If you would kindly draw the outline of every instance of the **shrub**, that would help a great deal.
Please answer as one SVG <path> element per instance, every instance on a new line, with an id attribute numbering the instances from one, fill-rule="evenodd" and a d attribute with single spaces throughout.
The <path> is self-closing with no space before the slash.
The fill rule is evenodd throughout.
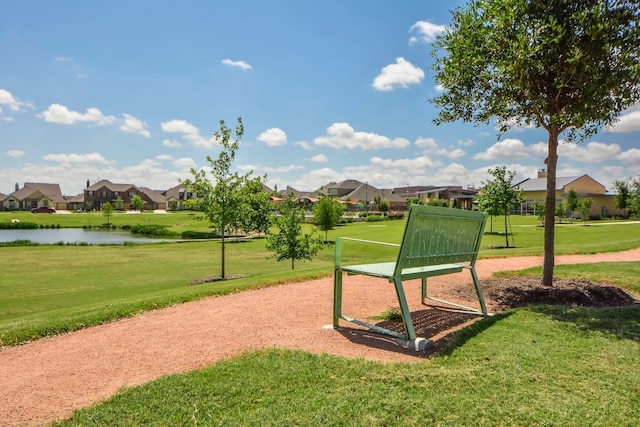
<path id="1" fill-rule="evenodd" d="M 39 228 L 38 224 L 29 222 L 10 222 L 6 221 L 8 222 L 0 222 L 0 229 L 37 229 Z"/>
<path id="2" fill-rule="evenodd" d="M 167 236 L 172 234 L 167 228 L 166 226 L 160 225 L 136 225 L 131 227 L 130 231 L 135 234 L 140 234 L 154 236 Z"/>

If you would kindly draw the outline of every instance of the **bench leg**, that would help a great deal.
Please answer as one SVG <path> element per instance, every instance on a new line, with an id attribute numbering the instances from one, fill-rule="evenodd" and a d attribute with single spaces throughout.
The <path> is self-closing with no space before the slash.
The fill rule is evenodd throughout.
<path id="1" fill-rule="evenodd" d="M 474 266 L 473 265 L 470 269 L 474 284 L 477 296 L 480 304 L 481 310 L 484 315 L 488 314 L 483 294 L 477 274 Z"/>
<path id="2" fill-rule="evenodd" d="M 425 301 L 428 295 L 427 292 L 427 279 L 426 277 L 422 277 L 421 280 L 421 301 L 424 306 L 425 302 Z"/>
<path id="3" fill-rule="evenodd" d="M 402 283 L 400 279 L 393 280 L 403 320 L 403 321 L 407 336 L 407 339 L 412 340 L 416 340 L 416 334 L 413 325 L 405 295 Z"/>
<path id="4" fill-rule="evenodd" d="M 333 315 L 333 327 L 336 328 L 339 326 L 339 319 L 342 315 L 342 270 L 334 270 L 334 292 Z"/>

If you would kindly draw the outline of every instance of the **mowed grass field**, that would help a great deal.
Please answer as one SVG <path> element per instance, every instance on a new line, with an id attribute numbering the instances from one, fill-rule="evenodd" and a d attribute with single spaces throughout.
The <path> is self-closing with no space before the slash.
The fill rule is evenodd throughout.
<path id="1" fill-rule="evenodd" d="M 101 323 L 156 308 L 204 297 L 289 281 L 309 279 L 331 275 L 334 255 L 332 245 L 328 245 L 310 262 L 297 262 L 295 270 L 290 270 L 290 262 L 277 262 L 266 249 L 262 238 L 230 240 L 227 246 L 227 275 L 242 276 L 237 279 L 190 285 L 192 281 L 220 275 L 220 242 L 214 241 L 117 246 L 68 246 L 46 245 L 19 247 L 0 247 L 2 266 L 0 270 L 0 344 L 5 346 Z M 624 250 L 640 246 L 640 224 L 590 222 L 591 225 L 571 224 L 558 225 L 556 233 L 556 253 L 588 253 Z M 535 217 L 514 217 L 512 221 L 512 240 L 517 247 L 508 249 L 486 249 L 506 243 L 504 235 L 488 234 L 483 237 L 481 257 L 506 257 L 518 255 L 543 254 L 543 231 Z M 210 224 L 197 214 L 183 212 L 163 214 L 144 213 L 135 215 L 115 214 L 111 222 L 126 224 L 162 224 L 173 230 L 210 230 Z M 329 240 L 342 236 L 399 243 L 404 225 L 404 220 L 378 222 L 359 222 L 341 226 L 329 232 Z M 28 213 L 2 213 L 0 220 L 8 220 L 21 214 L 25 219 L 63 227 L 102 223 L 105 219 L 101 213 L 57 214 L 33 214 Z M 355 246 L 345 247 L 346 256 L 354 261 L 394 259 L 390 248 L 369 246 L 366 253 Z M 493 226 L 494 233 L 503 233 L 498 217 Z M 307 224 L 304 231 L 309 232 L 314 228 Z"/>
<path id="2" fill-rule="evenodd" d="M 530 426 L 637 425 L 637 409 L 640 405 L 640 306 L 615 309 L 539 306 L 512 310 L 484 319 L 461 331 L 439 355 L 413 363 L 381 363 L 278 349 L 246 353 L 198 371 L 165 377 L 138 387 L 124 389 L 103 403 L 76 411 L 70 418 L 53 425 L 68 426 L 105 425 L 118 426 L 177 425 L 280 426 L 284 425 L 317 426 L 525 425 Z M 219 274 L 220 245 L 218 241 L 120 246 L 56 246 L 0 247 L 0 335 L 3 346 L 100 323 L 149 309 L 221 293 L 234 292 L 253 287 L 331 275 L 334 249 L 330 244 L 311 262 L 297 263 L 293 272 L 288 262 L 276 262 L 264 248 L 264 239 L 250 239 L 227 245 L 227 274 L 242 274 L 244 278 L 189 286 L 191 280 Z M 556 253 L 587 253 L 624 250 L 640 246 L 640 224 L 593 222 L 589 225 L 563 224 L 556 227 Z M 543 231 L 532 217 L 513 217 L 512 222 L 514 249 L 487 249 L 505 244 L 504 235 L 484 235 L 480 257 L 505 257 L 505 269 L 510 255 L 542 255 Z M 585 278 L 640 292 L 640 264 L 630 262 L 556 266 L 556 276 Z M 404 221 L 342 225 L 329 233 L 329 240 L 342 236 L 399 243 Z M 164 221 L 171 227 L 208 229 L 208 223 L 184 216 L 144 214 L 136 218 L 154 224 Z M 383 259 L 391 254 L 382 251 L 363 253 L 355 246 L 346 248 L 354 259 Z M 540 275 L 540 269 L 531 269 L 517 274 Z M 496 219 L 494 231 L 503 234 Z"/>

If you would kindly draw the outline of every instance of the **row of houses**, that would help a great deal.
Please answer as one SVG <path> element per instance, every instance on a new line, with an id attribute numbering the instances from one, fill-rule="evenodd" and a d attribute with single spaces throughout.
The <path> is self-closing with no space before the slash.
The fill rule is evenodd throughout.
<path id="1" fill-rule="evenodd" d="M 125 209 L 131 209 L 131 201 L 136 195 L 143 199 L 145 210 L 182 209 L 186 201 L 196 198 L 196 194 L 192 193 L 182 184 L 166 190 L 155 190 L 130 184 L 117 184 L 104 179 L 92 184 L 88 180 L 82 193 L 71 197 L 63 195 L 58 184 L 46 183 L 25 183 L 21 189 L 16 183 L 14 192 L 8 195 L 0 194 L 0 207 L 4 210 L 28 210 L 42 206 L 52 207 L 58 210 L 99 210 L 104 203 L 120 201 Z M 274 203 L 291 194 L 302 204 L 313 205 L 322 194 L 336 197 L 352 211 L 364 210 L 369 211 L 376 210 L 376 201 L 387 200 L 392 211 L 405 211 L 408 198 L 418 198 L 427 202 L 434 199 L 445 200 L 452 206 L 463 209 L 472 209 L 474 199 L 480 190 L 472 187 L 450 186 L 411 186 L 382 189 L 351 178 L 337 183 L 333 182 L 326 184 L 314 191 L 301 191 L 289 186 L 282 190 L 275 191 L 265 186 L 264 191 L 272 195 Z M 556 203 L 563 203 L 569 191 L 574 190 L 580 198 L 591 198 L 593 203 L 589 216 L 596 217 L 625 216 L 625 212 L 615 207 L 615 195 L 607 192 L 605 187 L 588 175 L 569 177 L 557 177 Z M 544 200 L 546 189 L 546 171 L 540 170 L 536 178 L 527 179 L 517 184 L 523 191 L 525 201 L 521 206 L 519 213 L 526 214 L 534 213 L 534 200 Z"/>

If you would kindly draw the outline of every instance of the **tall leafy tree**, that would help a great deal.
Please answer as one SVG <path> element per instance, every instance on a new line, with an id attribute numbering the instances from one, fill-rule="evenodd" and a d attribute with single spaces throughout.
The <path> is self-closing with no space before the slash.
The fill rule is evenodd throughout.
<path id="1" fill-rule="evenodd" d="M 264 191 L 264 177 L 259 176 L 248 179 L 243 187 L 242 192 L 243 205 L 242 206 L 242 214 L 240 219 L 242 228 L 247 232 L 255 232 L 265 234 L 268 232 L 271 221 L 271 213 L 272 209 L 270 203 L 270 195 Z"/>
<path id="2" fill-rule="evenodd" d="M 325 232 L 325 242 L 328 241 L 328 231 L 333 229 L 339 222 L 344 212 L 344 206 L 336 199 L 326 195 L 322 195 L 316 204 L 313 211 L 316 225 L 320 230 Z"/>
<path id="3" fill-rule="evenodd" d="M 287 260 L 291 260 L 291 269 L 295 269 L 295 261 L 300 260 L 311 260 L 317 253 L 321 247 L 322 243 L 321 237 L 313 233 L 302 233 L 302 227 L 305 217 L 304 211 L 296 202 L 294 196 L 290 194 L 280 205 L 279 210 L 280 214 L 274 217 L 274 222 L 279 231 L 270 233 L 267 236 L 266 248 L 270 251 L 274 252 L 278 261 Z"/>
<path id="4" fill-rule="evenodd" d="M 586 198 L 579 201 L 578 210 L 580 211 L 582 218 L 584 226 L 588 220 L 589 216 L 589 212 L 593 204 L 593 199 L 591 198 Z"/>
<path id="5" fill-rule="evenodd" d="M 434 44 L 436 80 L 444 90 L 433 102 L 441 108 L 436 124 L 460 120 L 477 123 L 489 123 L 494 118 L 501 134 L 513 126 L 524 124 L 545 129 L 548 135 L 547 178 L 546 188 L 543 284 L 552 286 L 554 265 L 554 215 L 558 141 L 561 135 L 569 142 L 579 142 L 591 137 L 602 127 L 613 124 L 620 112 L 634 104 L 640 97 L 640 3 L 636 0 L 470 0 L 468 4 L 453 11 L 452 26 L 439 36 Z"/>
<path id="6" fill-rule="evenodd" d="M 621 209 L 626 211 L 628 207 L 628 203 L 630 195 L 630 188 L 629 183 L 625 180 L 615 180 L 613 183 L 616 190 L 616 195 L 614 200 L 614 204 L 616 208 Z"/>
<path id="7" fill-rule="evenodd" d="M 505 231 L 506 247 L 510 247 L 509 238 L 508 216 L 511 210 L 517 208 L 523 200 L 522 195 L 522 190 L 513 186 L 512 182 L 516 174 L 514 171 L 507 171 L 506 166 L 502 166 L 487 170 L 493 176 L 494 180 L 483 184 L 481 191 L 478 197 L 478 207 L 488 207 L 488 212 L 499 214 L 504 216 L 504 227 Z"/>
<path id="8" fill-rule="evenodd" d="M 134 210 L 142 211 L 144 208 L 144 201 L 140 195 L 137 194 L 132 197 L 130 202 L 131 206 Z"/>
<path id="9" fill-rule="evenodd" d="M 205 169 L 199 170 L 191 169 L 192 178 L 184 181 L 187 186 L 197 193 L 199 207 L 221 235 L 221 277 L 226 279 L 226 239 L 230 232 L 236 228 L 240 222 L 239 218 L 242 212 L 243 198 L 243 188 L 252 172 L 242 175 L 231 171 L 231 167 L 239 147 L 239 142 L 244 134 L 244 126 L 240 116 L 232 137 L 232 129 L 227 126 L 223 120 L 219 121 L 220 129 L 213 134 L 221 149 L 217 158 L 207 157 L 210 167 L 209 174 Z"/>

